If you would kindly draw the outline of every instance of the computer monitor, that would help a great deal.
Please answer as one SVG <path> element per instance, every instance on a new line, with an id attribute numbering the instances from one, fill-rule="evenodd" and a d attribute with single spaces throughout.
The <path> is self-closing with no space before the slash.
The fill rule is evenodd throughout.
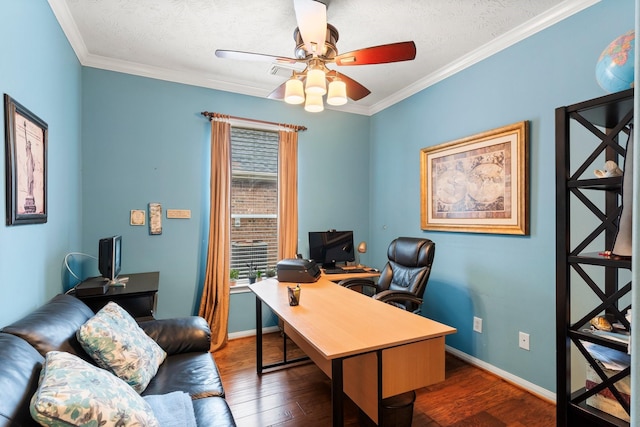
<path id="1" fill-rule="evenodd" d="M 121 268 L 121 252 L 122 240 L 121 236 L 117 235 L 111 237 L 99 239 L 99 245 L 98 268 L 102 277 L 109 280 L 112 284 L 117 282 L 117 278 Z"/>
<path id="2" fill-rule="evenodd" d="M 353 231 L 338 231 L 332 230 L 323 232 L 309 232 L 309 257 L 317 263 L 321 263 L 324 268 L 334 268 L 337 263 L 345 263 L 355 261 L 354 245 L 353 240 Z"/>

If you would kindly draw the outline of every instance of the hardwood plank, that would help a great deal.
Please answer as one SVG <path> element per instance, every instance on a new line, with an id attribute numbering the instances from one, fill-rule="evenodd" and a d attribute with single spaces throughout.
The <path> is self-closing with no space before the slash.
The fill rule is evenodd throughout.
<path id="1" fill-rule="evenodd" d="M 295 427 L 323 427 L 331 425 L 330 379 L 313 363 L 276 371 L 258 376 L 255 367 L 255 336 L 230 341 L 226 347 L 216 352 L 214 356 L 219 368 L 226 393 L 226 397 L 239 427 L 265 427 L 272 426 Z M 445 381 L 418 389 L 413 414 L 413 427 L 468 427 L 472 426 L 491 427 L 503 426 L 516 427 L 555 427 L 555 406 L 488 372 L 468 364 L 448 353 L 445 358 L 446 376 Z M 278 333 L 264 335 L 264 357 L 276 362 L 282 355 L 282 336 Z M 369 426 L 360 416 L 358 408 L 347 398 L 345 402 L 345 427 Z M 291 340 L 287 340 L 288 358 L 298 357 L 302 353 Z"/>
<path id="2" fill-rule="evenodd" d="M 452 425 L 451 427 L 506 427 L 506 424 L 487 413 L 483 411 L 470 416 L 463 420 L 459 422 Z"/>

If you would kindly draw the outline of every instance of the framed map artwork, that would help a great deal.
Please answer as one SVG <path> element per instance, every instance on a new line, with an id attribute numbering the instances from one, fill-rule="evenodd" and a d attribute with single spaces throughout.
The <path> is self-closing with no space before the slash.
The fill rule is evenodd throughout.
<path id="1" fill-rule="evenodd" d="M 529 235 L 529 194 L 528 121 L 523 121 L 458 140 L 422 149 L 420 154 L 421 174 L 421 229 L 426 230 L 525 235 Z"/>

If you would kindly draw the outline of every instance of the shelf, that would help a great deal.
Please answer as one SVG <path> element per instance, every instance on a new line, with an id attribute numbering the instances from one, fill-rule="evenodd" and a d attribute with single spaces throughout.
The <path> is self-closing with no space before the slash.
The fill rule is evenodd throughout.
<path id="1" fill-rule="evenodd" d="M 629 427 L 630 423 L 588 405 L 584 402 L 574 403 L 570 403 L 571 409 L 586 423 L 584 424 L 574 424 L 583 427 L 596 426 Z M 572 400 L 586 391 L 583 387 L 572 395 Z M 591 424 L 585 424 L 590 422 Z"/>
<path id="2" fill-rule="evenodd" d="M 567 187 L 569 188 L 590 189 L 594 190 L 613 191 L 620 191 L 622 186 L 622 176 L 618 177 L 598 178 L 589 179 L 573 180 L 567 181 Z"/>
<path id="3" fill-rule="evenodd" d="M 619 321 L 628 328 L 628 322 L 620 320 L 620 305 L 629 305 L 625 298 L 631 293 L 632 283 L 627 280 L 628 273 L 621 270 L 631 270 L 631 257 L 611 255 L 604 252 L 583 252 L 588 246 L 612 248 L 616 239 L 618 219 L 620 215 L 623 177 L 591 178 L 587 173 L 596 159 L 601 158 L 618 162 L 625 157 L 622 134 L 628 134 L 634 111 L 634 90 L 631 89 L 556 109 L 556 283 L 557 427 L 629 426 L 628 422 L 586 404 L 593 392 L 583 388 L 575 392 L 571 390 L 572 384 L 581 383 L 587 366 L 598 367 L 597 357 L 604 358 L 607 353 L 590 353 L 591 343 L 613 350 L 609 355 L 625 357 L 629 344 L 601 334 L 597 335 L 589 330 L 591 317 L 602 313 Z M 575 226 L 583 218 L 572 215 L 574 203 L 581 203 L 582 208 L 594 214 L 597 223 L 587 232 Z M 580 300 L 588 292 L 594 302 L 578 309 L 580 319 L 572 324 L 570 319 L 577 315 L 571 307 L 573 298 Z M 628 367 L 619 374 L 601 380 L 602 387 L 612 387 L 621 375 L 631 375 L 634 369 Z M 572 137 L 576 129 L 590 131 L 596 140 L 589 139 L 587 147 L 584 138 Z M 583 190 L 603 192 L 600 194 L 587 193 Z M 575 239 L 583 241 L 572 247 Z M 581 149 L 571 153 L 576 145 Z M 621 398 L 616 391 L 611 396 Z M 599 396 L 608 402 L 610 398 Z M 583 126 L 579 129 L 575 122 Z M 570 175 L 569 170 L 576 170 Z"/>
<path id="4" fill-rule="evenodd" d="M 588 332 L 576 331 L 569 331 L 568 336 L 574 341 L 586 341 L 590 342 L 610 348 L 623 353 L 627 353 L 627 344 L 612 339 L 608 339 Z"/>
<path id="5" fill-rule="evenodd" d="M 606 256 L 596 252 L 591 253 L 582 253 L 578 255 L 568 255 L 567 262 L 574 264 L 584 264 L 618 268 L 631 269 L 631 257 L 624 257 L 613 255 Z"/>
<path id="6" fill-rule="evenodd" d="M 634 108 L 634 89 L 628 90 L 619 92 L 576 104 L 567 108 L 569 113 L 577 112 L 583 117 L 595 125 L 608 128 L 613 128 Z"/>

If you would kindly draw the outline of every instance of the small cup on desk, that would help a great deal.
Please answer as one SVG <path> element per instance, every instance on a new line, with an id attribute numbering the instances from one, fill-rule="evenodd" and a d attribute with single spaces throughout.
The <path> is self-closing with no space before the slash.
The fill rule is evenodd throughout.
<path id="1" fill-rule="evenodd" d="M 289 303 L 290 306 L 297 306 L 299 305 L 301 289 L 299 283 L 295 288 L 291 287 L 287 287 L 288 291 Z"/>

